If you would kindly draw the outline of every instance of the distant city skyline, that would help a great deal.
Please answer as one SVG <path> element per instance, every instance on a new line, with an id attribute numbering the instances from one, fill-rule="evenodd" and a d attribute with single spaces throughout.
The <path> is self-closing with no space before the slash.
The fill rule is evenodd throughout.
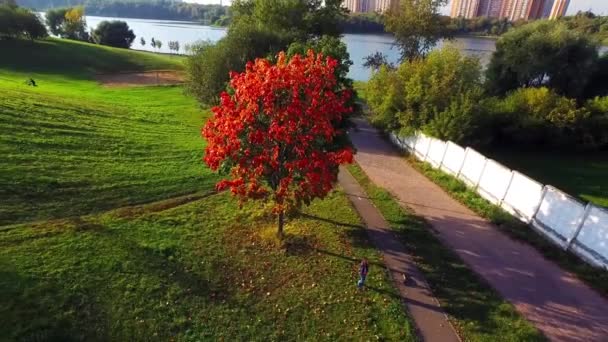
<path id="1" fill-rule="evenodd" d="M 608 15 L 608 0 L 571 0 L 567 13 L 567 15 L 572 15 L 579 11 L 583 11 L 592 10 L 595 14 Z M 204 4 L 219 4 L 221 0 L 186 0 L 185 2 L 197 3 Z M 445 15 L 450 15 L 451 3 L 454 0 L 450 0 L 447 6 L 446 6 L 441 9 L 441 13 Z M 231 1 L 229 0 L 223 0 L 224 5 L 229 5 Z"/>

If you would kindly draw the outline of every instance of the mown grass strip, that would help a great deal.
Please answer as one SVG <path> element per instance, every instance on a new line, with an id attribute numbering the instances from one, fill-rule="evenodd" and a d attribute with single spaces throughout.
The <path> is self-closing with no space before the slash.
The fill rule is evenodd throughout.
<path id="1" fill-rule="evenodd" d="M 487 201 L 471 189 L 462 181 L 440 170 L 434 168 L 429 164 L 410 157 L 409 161 L 411 165 L 432 181 L 440 186 L 454 198 L 484 218 L 488 220 L 510 236 L 531 245 L 544 255 L 547 259 L 551 260 L 566 270 L 575 274 L 583 281 L 603 295 L 608 295 L 608 272 L 591 266 L 582 261 L 577 257 L 552 244 L 538 233 L 499 207 Z"/>
<path id="2" fill-rule="evenodd" d="M 482 341 L 542 341 L 546 340 L 542 334 L 519 314 L 511 304 L 501 298 L 493 289 L 466 266 L 462 260 L 440 242 L 432 232 L 427 222 L 403 208 L 392 196 L 389 192 L 375 185 L 358 165 L 351 165 L 348 169 L 366 191 L 369 197 L 395 231 L 397 235 L 414 256 L 418 266 L 424 274 L 435 295 L 441 303 L 463 340 Z"/>

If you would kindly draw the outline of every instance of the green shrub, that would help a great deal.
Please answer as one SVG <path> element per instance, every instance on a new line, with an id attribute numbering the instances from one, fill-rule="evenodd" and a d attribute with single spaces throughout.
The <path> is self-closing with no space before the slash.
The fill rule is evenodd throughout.
<path id="1" fill-rule="evenodd" d="M 585 148 L 604 149 L 608 148 L 608 96 L 604 97 L 597 97 L 587 101 L 585 107 L 590 114 L 590 117 L 579 125 L 580 137 L 580 142 Z"/>
<path id="2" fill-rule="evenodd" d="M 521 88 L 511 93 L 503 99 L 496 98 L 483 102 L 488 114 L 484 126 L 478 130 L 478 134 L 483 135 L 495 144 L 542 145 L 567 148 L 594 148 L 599 145 L 585 131 L 590 129 L 589 125 L 592 118 L 590 109 L 586 107 L 579 107 L 574 99 L 568 99 L 545 87 L 539 88 Z M 601 107 L 602 103 L 599 99 L 596 105 Z"/>
<path id="3" fill-rule="evenodd" d="M 374 73 L 369 83 L 367 91 L 368 101 L 374 113 L 373 121 L 386 129 L 400 131 L 401 134 L 410 134 L 418 130 L 441 139 L 465 142 L 472 138 L 477 119 L 478 103 L 482 95 L 481 84 L 481 70 L 479 62 L 476 58 L 462 56 L 455 47 L 448 47 L 431 52 L 427 57 L 404 62 L 395 70 L 384 67 Z"/>

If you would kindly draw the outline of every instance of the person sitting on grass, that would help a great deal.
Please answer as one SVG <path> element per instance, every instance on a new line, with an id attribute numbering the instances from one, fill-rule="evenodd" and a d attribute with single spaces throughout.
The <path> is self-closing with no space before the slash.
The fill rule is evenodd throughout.
<path id="1" fill-rule="evenodd" d="M 359 269 L 359 274 L 360 278 L 357 284 L 358 288 L 361 289 L 364 285 L 368 271 L 368 262 L 366 258 L 363 258 L 360 264 Z"/>

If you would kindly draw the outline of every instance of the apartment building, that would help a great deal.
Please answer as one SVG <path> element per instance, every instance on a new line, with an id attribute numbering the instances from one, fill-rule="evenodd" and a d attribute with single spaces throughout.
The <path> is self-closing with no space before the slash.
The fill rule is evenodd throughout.
<path id="1" fill-rule="evenodd" d="M 380 12 L 384 12 L 388 10 L 392 6 L 397 3 L 397 0 L 344 0 L 344 5 L 350 12 L 355 13 Z"/>
<path id="2" fill-rule="evenodd" d="M 512 21 L 523 19 L 528 20 L 545 18 L 554 19 L 564 15 L 566 13 L 570 0 L 452 0 L 451 17 L 457 17 L 472 18 L 482 16 L 498 18 L 506 18 Z"/>

